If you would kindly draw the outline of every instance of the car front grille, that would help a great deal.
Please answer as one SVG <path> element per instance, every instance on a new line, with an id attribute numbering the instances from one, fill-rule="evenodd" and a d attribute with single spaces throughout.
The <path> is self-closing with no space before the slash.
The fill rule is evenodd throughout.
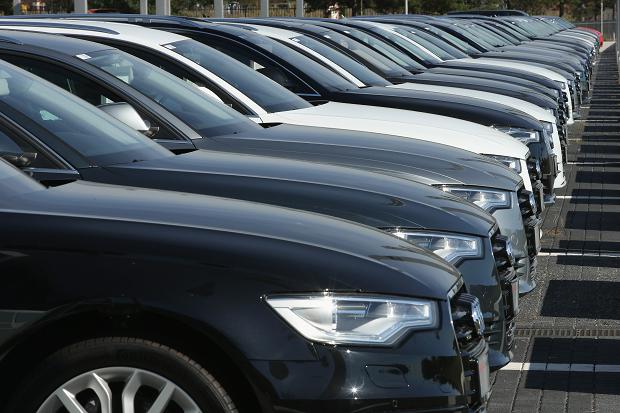
<path id="1" fill-rule="evenodd" d="M 518 189 L 517 194 L 524 227 L 527 239 L 528 253 L 531 265 L 533 260 L 535 260 L 540 248 L 539 243 L 539 228 L 541 220 L 539 217 L 538 206 L 537 208 L 538 203 L 536 199 L 536 205 L 532 205 L 530 198 L 531 193 L 522 186 Z"/>
<path id="2" fill-rule="evenodd" d="M 466 391 L 470 408 L 475 409 L 480 406 L 483 406 L 486 402 L 481 396 L 481 390 L 484 386 L 481 380 L 489 380 L 485 377 L 481 377 L 479 370 L 479 364 L 481 357 L 485 357 L 488 350 L 488 346 L 483 336 L 483 331 L 484 327 L 480 328 L 481 324 L 482 314 L 479 308 L 479 302 L 476 297 L 467 293 L 462 289 L 450 299 L 451 309 L 451 314 L 454 328 L 465 373 L 466 387 Z M 482 321 L 482 326 L 484 326 L 484 321 Z"/>
<path id="3" fill-rule="evenodd" d="M 493 253 L 500 281 L 502 293 L 504 308 L 506 339 L 506 349 L 511 350 L 514 340 L 515 318 L 519 311 L 518 277 L 514 267 L 514 259 L 508 251 L 508 238 L 501 235 L 498 230 L 492 237 Z"/>
<path id="4" fill-rule="evenodd" d="M 543 212 L 545 207 L 544 198 L 544 186 L 542 182 L 542 178 L 543 178 L 541 169 L 536 167 L 538 161 L 530 156 L 525 163 L 527 163 L 528 171 L 532 185 L 537 207 L 537 214 L 538 216 Z"/>

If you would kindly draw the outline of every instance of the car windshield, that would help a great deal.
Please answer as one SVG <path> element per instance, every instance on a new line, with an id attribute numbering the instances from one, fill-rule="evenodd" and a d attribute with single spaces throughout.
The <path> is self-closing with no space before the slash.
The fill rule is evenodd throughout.
<path id="1" fill-rule="evenodd" d="M 352 38 L 357 40 L 379 52 L 398 65 L 409 70 L 423 70 L 425 67 L 385 41 L 361 30 L 349 27 L 339 29 L 340 32 L 345 34 Z"/>
<path id="2" fill-rule="evenodd" d="M 301 34 L 290 39 L 291 40 L 317 53 L 346 70 L 356 78 L 366 85 L 377 86 L 386 86 L 390 84 L 385 79 L 373 72 L 365 66 L 346 55 L 331 47 L 307 35 Z"/>
<path id="3" fill-rule="evenodd" d="M 445 31 L 434 26 L 424 24 L 424 30 L 432 33 L 444 40 L 453 45 L 462 51 L 469 55 L 469 54 L 478 53 L 477 49 L 460 39 Z"/>
<path id="4" fill-rule="evenodd" d="M 450 60 L 454 58 L 454 55 L 448 52 L 440 47 L 436 44 L 426 38 L 427 34 L 423 33 L 424 37 L 416 29 L 403 27 L 404 26 L 391 26 L 391 28 L 394 32 L 399 34 L 414 42 L 427 50 L 436 56 L 441 60 Z M 453 48 L 455 52 L 461 53 L 457 49 Z M 468 57 L 464 53 L 462 57 Z"/>
<path id="5" fill-rule="evenodd" d="M 127 53 L 117 50 L 105 50 L 100 52 L 89 53 L 87 57 L 81 56 L 85 61 L 113 75 L 152 99 L 161 105 L 203 136 L 209 136 L 229 134 L 261 127 L 231 108 L 202 92 L 196 87 L 150 64 Z"/>
<path id="6" fill-rule="evenodd" d="M 12 196 L 39 190 L 44 188 L 36 181 L 28 176 L 23 172 L 4 161 L 5 160 L 0 159 L 0 204 Z"/>
<path id="7" fill-rule="evenodd" d="M 354 55 L 379 71 L 382 76 L 387 77 L 399 77 L 408 76 L 412 74 L 391 60 L 359 41 L 339 33 L 333 30 L 327 30 L 320 36 L 327 42 L 333 42 L 348 50 Z"/>
<path id="8" fill-rule="evenodd" d="M 399 35 L 392 32 L 384 28 L 375 28 L 374 32 L 378 35 L 397 45 L 426 64 L 430 65 L 442 62 L 438 57 L 433 55 L 426 50 L 417 42 L 412 37 L 414 36 L 408 36 L 408 33 Z"/>
<path id="9" fill-rule="evenodd" d="M 0 67 L 0 110 L 13 118 L 19 118 L 23 124 L 30 122 L 45 130 L 55 138 L 45 142 L 50 147 L 60 153 L 66 152 L 68 146 L 95 165 L 105 165 L 127 163 L 142 160 L 150 160 L 174 155 L 164 148 L 91 105 L 69 93 L 26 72 L 3 63 Z"/>
<path id="10" fill-rule="evenodd" d="M 239 90 L 268 112 L 274 112 L 299 109 L 311 107 L 311 104 L 272 80 L 219 51 L 192 39 L 187 39 L 164 45 L 168 49 L 191 60 L 227 82 Z M 342 81 L 348 89 L 356 87 L 340 77 L 312 60 L 307 59 Z M 295 52 L 284 46 L 277 43 L 282 49 L 290 50 L 289 54 Z"/>

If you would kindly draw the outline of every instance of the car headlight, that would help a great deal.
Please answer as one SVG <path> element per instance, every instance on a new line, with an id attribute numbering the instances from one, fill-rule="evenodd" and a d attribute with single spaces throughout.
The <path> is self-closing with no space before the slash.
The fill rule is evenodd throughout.
<path id="1" fill-rule="evenodd" d="M 497 155 L 491 155 L 485 154 L 485 156 L 492 158 L 501 163 L 505 165 L 505 166 L 519 174 L 522 170 L 520 160 L 517 158 L 503 156 Z"/>
<path id="2" fill-rule="evenodd" d="M 477 205 L 490 213 L 498 209 L 503 209 L 510 208 L 511 204 L 510 194 L 505 191 L 485 189 L 477 189 L 458 187 L 443 186 L 442 190 L 464 199 Z"/>
<path id="3" fill-rule="evenodd" d="M 482 248 L 480 238 L 474 237 L 451 234 L 424 232 L 424 231 L 407 230 L 397 229 L 393 234 L 410 242 L 419 247 L 429 250 L 443 259 L 454 265 L 465 259 L 472 258 L 482 258 Z"/>
<path id="4" fill-rule="evenodd" d="M 438 323 L 438 312 L 436 302 L 428 300 L 332 293 L 318 293 L 314 294 L 279 296 L 268 296 L 266 301 L 282 318 L 304 337 L 312 341 L 333 344 L 381 345 L 391 345 L 409 330 L 435 328 Z"/>
<path id="5" fill-rule="evenodd" d="M 502 132 L 506 133 L 525 144 L 540 142 L 540 135 L 538 131 L 520 128 L 508 127 L 498 126 L 494 126 L 494 128 Z"/>

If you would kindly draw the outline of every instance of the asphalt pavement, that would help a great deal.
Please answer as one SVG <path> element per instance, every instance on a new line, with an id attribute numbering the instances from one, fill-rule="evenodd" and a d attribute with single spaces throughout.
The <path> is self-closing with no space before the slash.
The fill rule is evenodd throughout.
<path id="1" fill-rule="evenodd" d="M 615 46 L 610 46 L 602 54 L 594 72 L 592 100 L 581 112 L 581 118 L 569 127 L 569 153 L 565 170 L 568 182 L 565 188 L 558 190 L 556 204 L 545 210 L 542 245 L 536 290 L 522 299 L 513 362 L 493 376 L 494 384 L 489 413 L 528 412 L 620 412 L 620 88 Z"/>

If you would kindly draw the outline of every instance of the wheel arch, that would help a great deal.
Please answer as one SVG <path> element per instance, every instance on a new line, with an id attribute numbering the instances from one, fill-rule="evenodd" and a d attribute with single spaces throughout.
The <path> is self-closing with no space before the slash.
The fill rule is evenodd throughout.
<path id="1" fill-rule="evenodd" d="M 120 306 L 116 304 L 104 305 L 98 304 L 95 309 L 90 305 L 81 306 L 59 314 L 55 312 L 36 322 L 12 340 L 9 347 L 2 350 L 0 362 L 0 371 L 10 373 L 0 375 L 0 388 L 7 390 L 0 392 L 0 406 L 6 405 L 8 398 L 24 377 L 48 356 L 64 347 L 84 340 L 101 337 L 120 336 L 139 338 L 154 341 L 175 349 L 187 355 L 212 373 L 222 383 L 242 412 L 257 412 L 266 413 L 270 412 L 265 395 L 265 384 L 242 359 L 229 344 L 175 315 L 152 309 L 146 309 L 133 304 Z M 262 386 L 255 385 L 257 380 L 262 381 Z"/>

